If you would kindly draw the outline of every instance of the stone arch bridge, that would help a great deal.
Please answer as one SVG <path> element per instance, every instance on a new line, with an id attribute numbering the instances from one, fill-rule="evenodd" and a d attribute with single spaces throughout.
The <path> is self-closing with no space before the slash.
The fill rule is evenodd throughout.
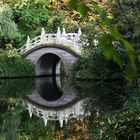
<path id="1" fill-rule="evenodd" d="M 80 44 L 81 28 L 79 28 L 77 33 L 66 33 L 65 28 L 63 28 L 61 32 L 60 27 L 58 27 L 57 32 L 57 33 L 52 34 L 48 33 L 50 34 L 45 33 L 45 31 L 43 27 L 40 35 L 36 37 L 31 40 L 28 35 L 26 44 L 21 48 L 20 49 L 21 53 L 24 54 L 25 58 L 30 60 L 35 64 L 36 68 L 36 76 L 47 75 L 59 75 L 60 73 L 60 67 L 62 63 L 63 63 L 66 74 L 69 75 L 70 70 L 72 69 L 73 65 L 77 59 L 80 55 L 82 48 L 83 48 L 81 42 Z"/>

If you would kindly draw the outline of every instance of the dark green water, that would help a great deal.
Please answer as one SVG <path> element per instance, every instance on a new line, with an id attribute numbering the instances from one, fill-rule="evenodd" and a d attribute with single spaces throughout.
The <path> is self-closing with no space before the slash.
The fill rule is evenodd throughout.
<path id="1" fill-rule="evenodd" d="M 66 139 L 70 138 L 75 135 L 76 139 L 81 139 L 85 139 L 88 132 L 83 130 L 83 129 L 78 132 L 72 127 L 77 125 L 82 126 L 83 123 L 90 121 L 90 117 L 93 115 L 98 116 L 104 114 L 104 112 L 111 112 L 120 108 L 122 103 L 118 95 L 124 95 L 124 90 L 122 84 L 118 83 L 112 84 L 113 83 L 93 82 L 81 82 L 79 81 L 75 82 L 69 81 L 66 79 L 61 82 L 60 77 L 45 77 L 47 78 L 29 79 L 12 79 L 0 80 L 0 140 L 51 140 Z M 82 136 L 79 138 L 78 135 Z M 82 134 L 85 133 L 85 135 Z"/>

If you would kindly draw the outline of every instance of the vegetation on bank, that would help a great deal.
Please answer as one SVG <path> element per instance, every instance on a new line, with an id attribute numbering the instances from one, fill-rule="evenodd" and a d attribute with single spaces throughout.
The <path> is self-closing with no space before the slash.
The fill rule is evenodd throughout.
<path id="1" fill-rule="evenodd" d="M 92 134 L 101 140 L 109 140 L 107 139 L 120 140 L 124 139 L 129 140 L 139 140 L 140 138 L 140 113 L 139 109 L 140 105 L 140 99 L 139 90 L 135 91 L 132 91 L 130 97 L 126 98 L 124 104 L 122 105 L 122 109 L 120 109 L 117 111 L 113 113 L 107 112 L 104 115 L 96 117 L 93 122 L 92 125 L 92 129 L 90 125 L 90 129 Z M 97 120 L 97 124 L 96 122 Z M 94 124 L 94 128 L 93 126 Z"/>
<path id="2" fill-rule="evenodd" d="M 73 77 L 80 79 L 86 79 L 84 80 L 89 79 L 102 80 L 110 79 L 119 80 L 124 79 L 124 76 L 122 71 L 116 63 L 113 62 L 115 61 L 109 60 L 110 61 L 106 60 L 106 59 L 100 50 L 96 48 L 97 49 L 89 49 L 87 55 L 87 51 L 83 52 L 83 54 L 80 59 L 78 59 L 74 66 L 73 73 Z"/>
<path id="3" fill-rule="evenodd" d="M 18 77 L 33 76 L 35 75 L 35 67 L 33 63 L 28 60 L 26 60 L 17 54 L 16 50 L 6 50 L 8 51 L 4 50 L 6 51 L 1 51 L 0 54 L 0 77 Z"/>
<path id="4" fill-rule="evenodd" d="M 0 100 L 4 100 L 5 99 L 7 101 L 11 99 L 9 98 L 20 98 L 25 96 L 26 95 L 30 94 L 31 92 L 35 87 L 35 81 L 31 78 L 24 78 L 26 79 L 22 78 L 24 79 L 1 79 L 0 84 Z"/>
<path id="5" fill-rule="evenodd" d="M 33 64 L 27 60 L 26 60 L 20 56 L 15 48 L 16 47 L 18 46 L 18 41 L 21 41 L 21 33 L 20 33 L 17 25 L 13 19 L 13 12 L 9 5 L 5 3 L 6 4 L 0 4 L 0 77 L 9 77 L 34 76 L 35 74 L 35 68 Z"/>

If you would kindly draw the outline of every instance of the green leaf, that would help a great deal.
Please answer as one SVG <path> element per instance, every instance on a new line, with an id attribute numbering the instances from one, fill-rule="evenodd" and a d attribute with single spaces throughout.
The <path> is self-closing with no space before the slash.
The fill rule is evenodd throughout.
<path id="1" fill-rule="evenodd" d="M 103 53 L 108 60 L 109 58 L 109 60 L 113 58 L 114 51 L 112 47 L 110 46 L 107 46 L 103 47 Z"/>
<path id="2" fill-rule="evenodd" d="M 132 80 L 135 76 L 137 72 L 136 65 L 132 63 L 129 63 L 126 67 L 124 71 L 125 74 L 128 80 Z"/>
<path id="3" fill-rule="evenodd" d="M 103 26 L 107 26 L 105 25 L 109 26 L 110 25 L 110 21 L 107 17 L 106 12 L 99 6 L 98 5 L 95 1 L 93 5 L 95 13 L 100 15 L 101 19 L 101 23 Z"/>
<path id="4" fill-rule="evenodd" d="M 128 52 L 128 56 L 130 61 L 133 63 L 135 63 L 136 59 L 136 56 L 132 53 Z"/>
<path id="5" fill-rule="evenodd" d="M 105 55 L 106 59 L 110 60 L 113 59 L 120 67 L 121 69 L 123 65 L 123 62 L 120 56 L 113 46 L 106 46 L 104 47 L 103 48 L 103 54 Z"/>
<path id="6" fill-rule="evenodd" d="M 94 10 L 96 14 L 102 15 L 103 11 L 102 10 L 95 1 L 93 4 Z"/>
<path id="7" fill-rule="evenodd" d="M 127 52 L 132 51 L 134 51 L 133 45 L 124 39 L 122 37 L 122 41 Z"/>
<path id="8" fill-rule="evenodd" d="M 77 6 L 77 11 L 80 12 L 83 17 L 87 16 L 88 14 L 88 10 L 87 6 L 83 3 L 78 3 Z"/>
<path id="9" fill-rule="evenodd" d="M 109 28 L 112 35 L 115 39 L 116 40 L 122 40 L 122 36 L 121 35 L 115 27 L 111 27 Z"/>
<path id="10" fill-rule="evenodd" d="M 120 67 L 121 69 L 123 66 L 123 61 L 120 56 L 118 52 L 114 49 L 113 55 L 113 59 Z"/>
<path id="11" fill-rule="evenodd" d="M 111 38 L 109 34 L 105 34 L 107 35 L 104 35 L 100 37 L 99 38 L 99 47 L 102 48 L 105 46 L 109 46 L 110 44 L 110 42 Z"/>
<path id="12" fill-rule="evenodd" d="M 86 5 L 84 3 L 80 2 L 78 1 L 80 0 L 70 0 L 68 4 L 68 6 L 72 9 L 76 10 L 84 17 L 88 15 L 88 9 Z"/>
<path id="13" fill-rule="evenodd" d="M 71 9 L 73 9 L 77 10 L 77 5 L 79 1 L 80 0 L 69 0 L 68 5 Z"/>

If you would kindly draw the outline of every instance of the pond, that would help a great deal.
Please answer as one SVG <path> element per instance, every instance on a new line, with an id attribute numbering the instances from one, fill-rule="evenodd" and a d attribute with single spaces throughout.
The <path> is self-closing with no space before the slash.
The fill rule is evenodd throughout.
<path id="1" fill-rule="evenodd" d="M 0 80 L 0 133 L 0 140 L 59 140 L 68 139 L 66 140 L 74 139 L 78 140 L 92 139 L 96 139 L 91 133 L 88 126 L 92 123 L 95 123 L 93 119 L 94 118 L 102 116 L 104 113 L 111 112 L 120 108 L 123 101 L 119 100 L 119 95 L 124 95 L 122 84 L 118 83 L 113 84 L 109 82 L 77 81 L 72 81 L 65 78 L 63 79 L 59 76 L 55 77 L 45 77 L 33 79 L 10 79 Z"/>

